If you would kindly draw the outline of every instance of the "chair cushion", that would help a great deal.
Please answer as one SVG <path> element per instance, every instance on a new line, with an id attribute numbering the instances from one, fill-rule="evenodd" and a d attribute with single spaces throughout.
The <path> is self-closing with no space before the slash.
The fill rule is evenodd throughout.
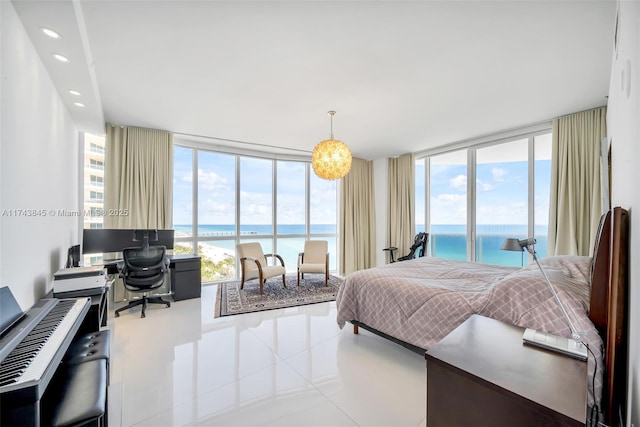
<path id="1" fill-rule="evenodd" d="M 102 359 L 73 365 L 69 368 L 64 383 L 62 391 L 62 399 L 55 409 L 51 424 L 55 426 L 62 426 L 81 425 L 104 415 L 105 411 L 107 380 L 106 360 Z"/>
<path id="2" fill-rule="evenodd" d="M 324 263 L 319 264 L 311 263 L 304 263 L 299 266 L 299 271 L 302 273 L 324 273 L 326 268 L 326 264 Z"/>
<path id="3" fill-rule="evenodd" d="M 286 269 L 284 267 L 277 265 L 269 265 L 267 266 L 262 266 L 263 275 L 263 279 L 267 279 L 274 276 L 283 275 L 286 273 Z M 253 278 L 258 278 L 259 272 L 257 268 L 247 271 L 245 276 L 246 280 L 255 279 Z"/>

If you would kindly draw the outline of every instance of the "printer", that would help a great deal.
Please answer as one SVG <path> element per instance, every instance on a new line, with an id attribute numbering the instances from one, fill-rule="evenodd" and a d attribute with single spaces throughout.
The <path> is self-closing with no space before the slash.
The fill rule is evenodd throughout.
<path id="1" fill-rule="evenodd" d="M 54 274 L 53 287 L 53 296 L 56 298 L 65 298 L 81 296 L 99 295 L 104 293 L 107 280 L 106 269 L 100 264 L 95 266 L 68 268 L 60 269 Z"/>

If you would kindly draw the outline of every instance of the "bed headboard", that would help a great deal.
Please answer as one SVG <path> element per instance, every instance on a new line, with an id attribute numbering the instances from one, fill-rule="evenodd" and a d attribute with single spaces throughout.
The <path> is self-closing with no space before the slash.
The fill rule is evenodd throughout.
<path id="1" fill-rule="evenodd" d="M 605 348 L 605 364 L 604 385 L 602 399 L 602 409 L 605 415 L 605 422 L 609 425 L 617 425 L 620 417 L 626 417 L 627 362 L 628 320 L 628 280 L 629 214 L 624 208 L 616 207 L 607 212 L 601 219 L 597 235 L 592 266 L 590 308 L 589 316 L 601 335 Z"/>

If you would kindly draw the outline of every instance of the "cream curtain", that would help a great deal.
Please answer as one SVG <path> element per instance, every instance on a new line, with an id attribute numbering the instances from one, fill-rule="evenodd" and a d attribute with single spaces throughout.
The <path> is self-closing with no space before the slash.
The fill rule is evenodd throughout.
<path id="1" fill-rule="evenodd" d="M 601 169 L 600 150 L 602 138 L 606 136 L 606 106 L 570 115 L 553 120 L 552 165 L 549 218 L 548 255 L 592 255 L 595 237 L 602 209 Z"/>
<path id="2" fill-rule="evenodd" d="M 341 180 L 340 205 L 340 263 L 341 274 L 345 275 L 358 270 L 369 268 L 375 266 L 375 227 L 373 179 L 373 162 L 354 158 L 350 172 Z"/>
<path id="3" fill-rule="evenodd" d="M 398 248 L 398 257 L 406 254 L 413 243 L 415 230 L 415 218 L 414 214 L 415 202 L 415 155 L 410 153 L 397 158 L 388 159 L 388 194 L 389 200 L 387 206 L 387 216 L 388 220 L 387 233 L 387 244 Z"/>
<path id="4" fill-rule="evenodd" d="M 105 228 L 135 228 L 168 229 L 172 228 L 173 151 L 173 135 L 169 132 L 140 128 L 106 125 L 105 168 L 105 213 L 104 224 Z"/>

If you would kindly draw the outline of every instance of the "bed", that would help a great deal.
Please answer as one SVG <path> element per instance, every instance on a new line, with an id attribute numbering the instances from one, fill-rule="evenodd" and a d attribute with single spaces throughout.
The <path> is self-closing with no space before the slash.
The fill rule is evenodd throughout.
<path id="1" fill-rule="evenodd" d="M 535 262 L 524 268 L 505 267 L 425 257 L 351 273 L 346 277 L 337 295 L 337 323 L 342 328 L 348 322 L 354 325 L 354 334 L 361 327 L 398 343 L 416 352 L 425 352 L 473 314 L 479 314 L 519 326 L 537 329 L 570 338 L 570 330 Z M 595 389 L 589 389 L 589 405 L 598 404 L 610 422 L 626 412 L 626 321 L 628 214 L 623 208 L 614 208 L 601 218 L 593 257 L 561 256 L 544 258 L 539 260 L 578 329 L 586 333 L 585 341 L 596 357 L 589 357 L 589 377 L 595 378 Z"/>

